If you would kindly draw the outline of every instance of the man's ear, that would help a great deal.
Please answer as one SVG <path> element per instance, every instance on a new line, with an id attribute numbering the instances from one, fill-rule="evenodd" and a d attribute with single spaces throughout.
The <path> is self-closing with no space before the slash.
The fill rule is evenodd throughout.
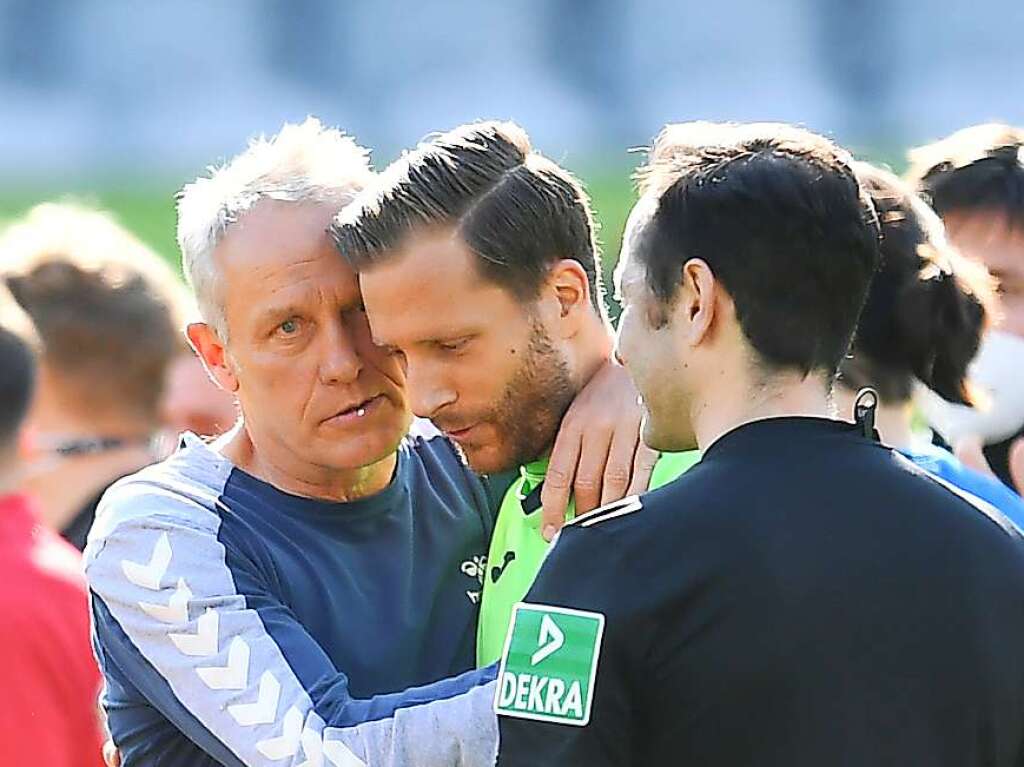
<path id="1" fill-rule="evenodd" d="M 717 281 L 709 265 L 701 259 L 691 259 L 683 265 L 681 283 L 676 309 L 684 323 L 686 340 L 692 346 L 697 346 L 706 340 L 715 326 L 717 303 Z"/>
<path id="2" fill-rule="evenodd" d="M 225 348 L 216 331 L 209 325 L 205 323 L 190 323 L 186 329 L 186 334 L 190 343 L 202 361 L 205 368 L 220 388 L 231 393 L 237 392 L 239 385 L 238 379 L 228 363 L 228 357 Z"/>
<path id="3" fill-rule="evenodd" d="M 548 280 L 548 289 L 553 299 L 552 307 L 557 313 L 553 327 L 558 327 L 561 339 L 574 336 L 579 330 L 588 313 L 594 311 L 591 294 L 589 279 L 581 263 L 572 259 L 562 259 L 551 267 Z"/>

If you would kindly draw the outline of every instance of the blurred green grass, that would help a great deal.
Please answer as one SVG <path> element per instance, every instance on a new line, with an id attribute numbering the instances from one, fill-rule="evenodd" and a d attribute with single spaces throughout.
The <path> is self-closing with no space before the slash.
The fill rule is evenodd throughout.
<path id="1" fill-rule="evenodd" d="M 63 187 L 57 184 L 24 184 L 8 185 L 0 191 L 0 225 L 6 225 L 39 203 L 50 201 L 69 201 L 110 211 L 119 221 L 149 245 L 179 271 L 179 258 L 175 238 L 175 222 L 174 194 L 179 185 L 172 182 L 118 179 L 105 179 L 94 183 L 75 183 Z"/>
<path id="2" fill-rule="evenodd" d="M 110 211 L 123 224 L 149 245 L 180 273 L 180 259 L 175 238 L 176 217 L 173 196 L 183 181 L 126 179 L 110 178 L 86 183 L 78 182 L 63 186 L 57 184 L 17 183 L 0 190 L 0 226 L 22 215 L 35 205 L 47 201 L 70 201 Z M 631 168 L 623 166 L 576 169 L 591 195 L 598 223 L 606 283 L 610 289 L 610 275 L 618 254 L 622 231 L 634 196 L 630 178 Z"/>

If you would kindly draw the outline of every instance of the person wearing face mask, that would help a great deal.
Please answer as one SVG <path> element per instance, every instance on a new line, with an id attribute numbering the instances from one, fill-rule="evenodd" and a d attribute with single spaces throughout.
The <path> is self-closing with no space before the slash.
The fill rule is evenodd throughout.
<path id="1" fill-rule="evenodd" d="M 1003 318 L 987 333 L 969 375 L 989 401 L 985 407 L 971 408 L 946 402 L 928 391 L 920 391 L 916 399 L 929 422 L 966 462 L 994 473 L 1005 483 L 1024 491 L 1024 386 L 1020 386 L 1024 368 L 1024 130 L 1003 124 L 982 124 L 963 129 L 939 141 L 910 150 L 909 180 L 942 218 L 950 241 L 966 256 L 984 263 L 998 283 Z"/>
<path id="2" fill-rule="evenodd" d="M 872 281 L 851 350 L 840 366 L 836 398 L 840 413 L 852 413 L 858 390 L 870 386 L 876 390 L 879 400 L 876 423 L 882 440 L 933 474 L 997 507 L 1020 527 L 1024 527 L 1024 500 L 996 478 L 966 466 L 951 453 L 913 430 L 913 395 L 915 381 L 942 402 L 974 407 L 985 405 L 966 373 L 992 315 L 996 313 L 992 279 L 982 265 L 965 258 L 946 241 L 939 217 L 903 182 L 891 173 L 865 163 L 857 163 L 854 169 L 877 210 L 881 228 L 881 266 Z"/>

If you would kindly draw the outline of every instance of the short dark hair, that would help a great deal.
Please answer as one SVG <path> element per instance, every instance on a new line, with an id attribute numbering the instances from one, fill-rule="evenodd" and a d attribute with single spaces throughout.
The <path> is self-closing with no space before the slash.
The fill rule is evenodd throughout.
<path id="1" fill-rule="evenodd" d="M 908 179 L 942 217 L 954 211 L 996 213 L 1004 216 L 1009 225 L 1024 228 L 1024 130 L 1003 124 L 989 123 L 962 129 L 939 141 L 913 149 L 909 154 L 911 166 L 907 174 Z"/>
<path id="2" fill-rule="evenodd" d="M 475 254 L 482 275 L 502 286 L 524 302 L 535 299 L 551 265 L 561 258 L 578 261 L 587 274 L 593 305 L 601 310 L 600 272 L 593 217 L 587 195 L 576 177 L 532 149 L 527 134 L 516 124 L 505 122 L 480 122 L 460 126 L 425 143 L 396 161 L 335 218 L 330 230 L 337 247 L 357 271 L 368 268 L 398 246 L 408 234 L 425 226 L 452 225 Z"/>
<path id="3" fill-rule="evenodd" d="M 179 353 L 185 291 L 171 270 L 156 254 L 104 212 L 69 204 L 43 203 L 0 234 L 0 277 L 34 324 L 41 341 L 40 361 L 53 372 L 64 404 L 87 416 L 114 416 L 134 419 L 152 429 L 160 426 L 159 402 L 169 362 Z"/>
<path id="4" fill-rule="evenodd" d="M 0 449 L 9 447 L 17 435 L 28 413 L 35 387 L 36 373 L 36 353 L 38 342 L 30 321 L 7 290 L 0 284 Z"/>
<path id="5" fill-rule="evenodd" d="M 974 405 L 975 398 L 968 381 L 968 366 L 978 352 L 981 337 L 993 311 L 994 281 L 982 265 L 964 258 L 946 240 L 941 222 L 927 204 L 893 174 L 866 163 L 857 163 L 854 169 L 876 208 L 881 228 L 881 265 L 871 284 L 852 347 L 852 356 L 842 361 L 841 376 L 848 388 L 875 387 L 884 402 L 900 403 L 910 399 L 915 377 L 949 402 Z"/>
<path id="6" fill-rule="evenodd" d="M 870 202 L 861 190 L 846 152 L 821 136 L 788 125 L 691 123 L 666 127 L 655 142 L 648 165 L 639 171 L 641 193 L 656 196 L 656 208 L 640 239 L 639 254 L 652 292 L 665 305 L 675 301 L 683 264 L 692 257 L 704 260 L 732 297 L 742 331 L 767 368 L 796 368 L 805 374 L 822 369 L 833 375 L 847 350 L 871 277 L 878 264 L 878 224 Z"/>

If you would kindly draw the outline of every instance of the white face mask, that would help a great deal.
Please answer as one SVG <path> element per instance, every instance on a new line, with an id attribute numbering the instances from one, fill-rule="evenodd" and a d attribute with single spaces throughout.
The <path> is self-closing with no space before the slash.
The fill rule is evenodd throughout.
<path id="1" fill-rule="evenodd" d="M 987 408 L 975 408 L 949 403 L 921 384 L 915 386 L 914 400 L 930 426 L 951 444 L 955 444 L 964 437 L 979 437 L 985 445 L 998 443 L 1016 434 L 1024 424 L 1024 337 L 994 329 L 986 334 L 978 354 L 969 370 L 969 378 L 975 386 L 985 392 L 991 401 Z"/>

